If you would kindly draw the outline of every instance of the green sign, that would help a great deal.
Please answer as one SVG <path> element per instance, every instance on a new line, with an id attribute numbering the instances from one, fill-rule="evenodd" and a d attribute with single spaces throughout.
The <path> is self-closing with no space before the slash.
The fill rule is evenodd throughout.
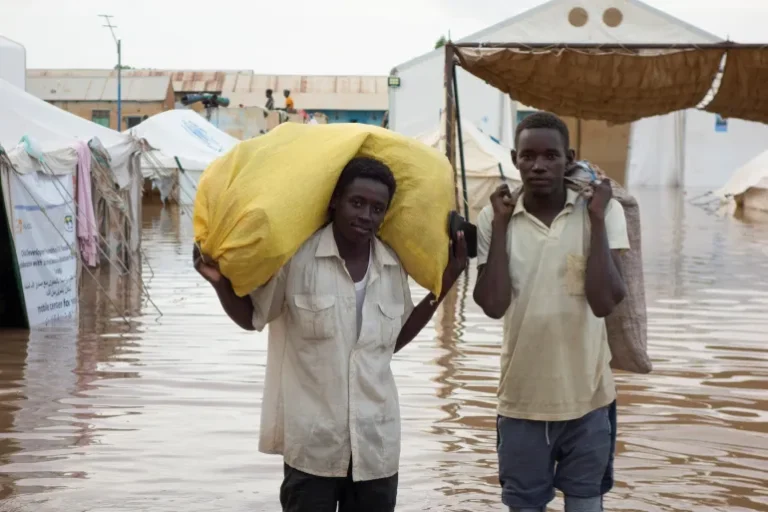
<path id="1" fill-rule="evenodd" d="M 388 83 L 389 87 L 400 87 L 401 83 L 400 77 L 396 76 L 389 76 L 388 79 Z"/>

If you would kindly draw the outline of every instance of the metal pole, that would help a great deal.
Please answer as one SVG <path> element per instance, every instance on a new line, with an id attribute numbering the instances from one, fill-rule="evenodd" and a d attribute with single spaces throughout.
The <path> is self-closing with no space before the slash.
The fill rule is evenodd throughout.
<path id="1" fill-rule="evenodd" d="M 122 121 L 121 88 L 122 62 L 121 64 L 121 40 L 118 40 L 117 43 L 118 65 L 117 76 L 117 131 L 121 132 Z"/>
<path id="2" fill-rule="evenodd" d="M 453 83 L 454 97 L 456 108 L 456 122 L 458 137 L 458 146 L 460 158 L 461 174 L 463 193 L 464 212 L 466 220 L 469 221 L 469 214 L 468 195 L 463 144 L 463 137 L 461 125 L 461 119 L 458 89 L 456 74 L 456 65 L 454 62 L 453 66 L 454 70 L 453 72 L 454 78 Z"/>
<path id="3" fill-rule="evenodd" d="M 445 52 L 445 74 L 444 78 L 445 92 L 446 137 L 446 155 L 452 166 L 455 164 L 454 135 L 454 95 L 453 83 L 455 79 L 454 52 L 454 47 L 449 43 L 444 46 Z"/>
<path id="4" fill-rule="evenodd" d="M 116 43 L 118 60 L 117 69 L 117 130 L 121 132 L 122 124 L 121 85 L 122 66 L 121 53 L 121 40 L 116 37 L 114 29 L 118 26 L 112 25 L 111 20 L 112 16 L 103 14 L 98 16 L 104 18 L 106 24 L 104 27 L 109 28 L 114 41 Z"/>
<path id="5" fill-rule="evenodd" d="M 449 42 L 444 46 L 445 56 L 444 76 L 445 98 L 445 147 L 446 155 L 454 171 L 454 186 L 456 209 L 460 208 L 457 177 L 455 162 L 455 152 L 454 143 L 455 129 L 454 122 L 455 118 L 454 101 L 454 94 L 453 83 L 455 79 L 454 73 L 455 69 L 454 64 L 454 46 Z"/>

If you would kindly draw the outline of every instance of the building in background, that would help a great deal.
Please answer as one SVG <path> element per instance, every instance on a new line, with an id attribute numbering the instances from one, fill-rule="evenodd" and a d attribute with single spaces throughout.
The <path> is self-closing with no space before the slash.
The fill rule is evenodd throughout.
<path id="1" fill-rule="evenodd" d="M 320 113 L 325 114 L 328 123 L 339 123 L 352 122 L 366 124 L 381 125 L 389 102 L 386 76 L 320 76 L 298 75 L 261 75 L 250 72 L 239 72 L 226 74 L 221 95 L 230 99 L 232 106 L 263 106 L 266 99 L 266 90 L 271 89 L 280 93 L 284 90 L 290 90 L 297 111 L 304 111 L 309 114 Z M 280 109 L 285 107 L 281 93 L 276 95 L 275 108 Z"/>
<path id="2" fill-rule="evenodd" d="M 117 78 L 110 71 L 90 70 L 45 71 L 31 70 L 27 75 L 27 92 L 64 110 L 109 128 L 117 129 Z M 126 74 L 122 78 L 122 129 L 126 130 L 137 125 L 145 118 L 174 108 L 175 96 L 170 76 L 137 77 Z"/>
<path id="3" fill-rule="evenodd" d="M 253 71 L 233 70 L 228 71 L 160 70 L 131 69 L 122 71 L 124 130 L 132 126 L 144 117 L 175 108 L 190 108 L 203 114 L 203 105 L 199 102 L 187 107 L 182 106 L 181 98 L 190 94 L 215 94 L 230 99 L 228 110 L 265 106 L 267 88 L 277 91 L 275 109 L 284 109 L 283 89 L 290 90 L 297 111 L 303 111 L 310 115 L 323 114 L 328 123 L 355 122 L 365 124 L 381 125 L 388 107 L 387 76 L 341 76 L 257 75 Z M 117 72 L 111 69 L 101 70 L 75 69 L 50 70 L 32 69 L 27 71 L 28 91 L 36 96 L 82 117 L 105 124 L 109 110 L 109 126 L 116 128 L 116 86 Z M 219 116 L 213 115 L 208 120 L 215 125 Z M 163 95 L 160 99 L 160 89 L 165 87 Z"/>

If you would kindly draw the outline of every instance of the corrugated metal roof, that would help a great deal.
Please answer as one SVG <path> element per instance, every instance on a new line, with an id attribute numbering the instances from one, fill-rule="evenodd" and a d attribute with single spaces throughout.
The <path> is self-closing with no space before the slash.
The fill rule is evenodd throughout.
<path id="1" fill-rule="evenodd" d="M 259 75 L 247 73 L 228 73 L 221 94 L 230 99 L 232 105 L 263 106 L 266 101 L 266 89 L 274 90 L 276 106 L 280 107 L 283 103 L 283 90 L 289 89 L 297 109 L 318 110 L 388 110 L 388 85 L 386 76 L 319 76 L 297 75 Z"/>
<path id="2" fill-rule="evenodd" d="M 144 79 L 163 76 L 172 78 L 174 92 L 179 93 L 202 92 L 217 92 L 230 99 L 232 105 L 264 106 L 266 89 L 274 89 L 277 107 L 282 105 L 282 90 L 290 89 L 297 108 L 320 110 L 388 110 L 388 88 L 386 76 L 275 75 L 260 75 L 250 71 L 140 70 L 123 70 L 124 90 L 127 78 Z M 27 75 L 30 79 L 69 80 L 80 78 L 114 80 L 116 70 L 72 69 L 29 69 Z M 79 87 L 82 94 L 93 86 L 72 84 L 72 87 Z M 40 90 L 45 100 L 54 94 Z M 73 93 L 71 101 L 84 101 Z M 55 89 L 49 82 L 43 89 Z M 127 100 L 124 92 L 124 101 L 148 101 L 144 100 Z"/>
<path id="3" fill-rule="evenodd" d="M 221 92 L 227 74 L 232 73 L 253 73 L 252 71 L 242 70 L 173 70 L 151 69 L 129 69 L 122 72 L 123 77 L 147 77 L 170 76 L 173 81 L 174 91 L 179 93 L 196 92 Z M 70 77 L 89 77 L 93 78 L 108 77 L 116 77 L 116 70 L 106 69 L 30 69 L 27 73 L 27 77 L 49 77 L 53 78 Z"/>
<path id="4" fill-rule="evenodd" d="M 109 77 L 42 77 L 28 76 L 27 83 L 27 92 L 47 101 L 117 101 L 117 79 Z M 122 101 L 146 102 L 151 101 L 162 101 L 166 99 L 170 81 L 170 76 L 154 76 L 150 77 L 122 77 L 121 94 Z"/>

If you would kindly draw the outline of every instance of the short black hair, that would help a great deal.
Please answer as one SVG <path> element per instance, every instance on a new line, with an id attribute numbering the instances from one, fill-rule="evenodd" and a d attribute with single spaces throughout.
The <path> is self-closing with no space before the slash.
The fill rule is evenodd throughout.
<path id="1" fill-rule="evenodd" d="M 521 133 L 525 130 L 532 129 L 551 129 L 559 132 L 564 142 L 566 153 L 570 148 L 570 140 L 568 127 L 562 119 L 556 115 L 552 113 L 544 111 L 538 111 L 527 116 L 517 125 L 514 142 L 517 149 Z"/>
<path id="2" fill-rule="evenodd" d="M 342 171 L 335 188 L 332 197 L 336 198 L 341 195 L 352 182 L 357 179 L 369 179 L 383 184 L 389 189 L 389 198 L 388 205 L 391 203 L 396 191 L 396 181 L 394 175 L 388 166 L 380 161 L 369 157 L 356 157 L 349 161 Z"/>
<path id="3" fill-rule="evenodd" d="M 271 89 L 267 89 L 266 91 L 267 95 L 271 95 L 273 94 L 273 90 Z"/>

